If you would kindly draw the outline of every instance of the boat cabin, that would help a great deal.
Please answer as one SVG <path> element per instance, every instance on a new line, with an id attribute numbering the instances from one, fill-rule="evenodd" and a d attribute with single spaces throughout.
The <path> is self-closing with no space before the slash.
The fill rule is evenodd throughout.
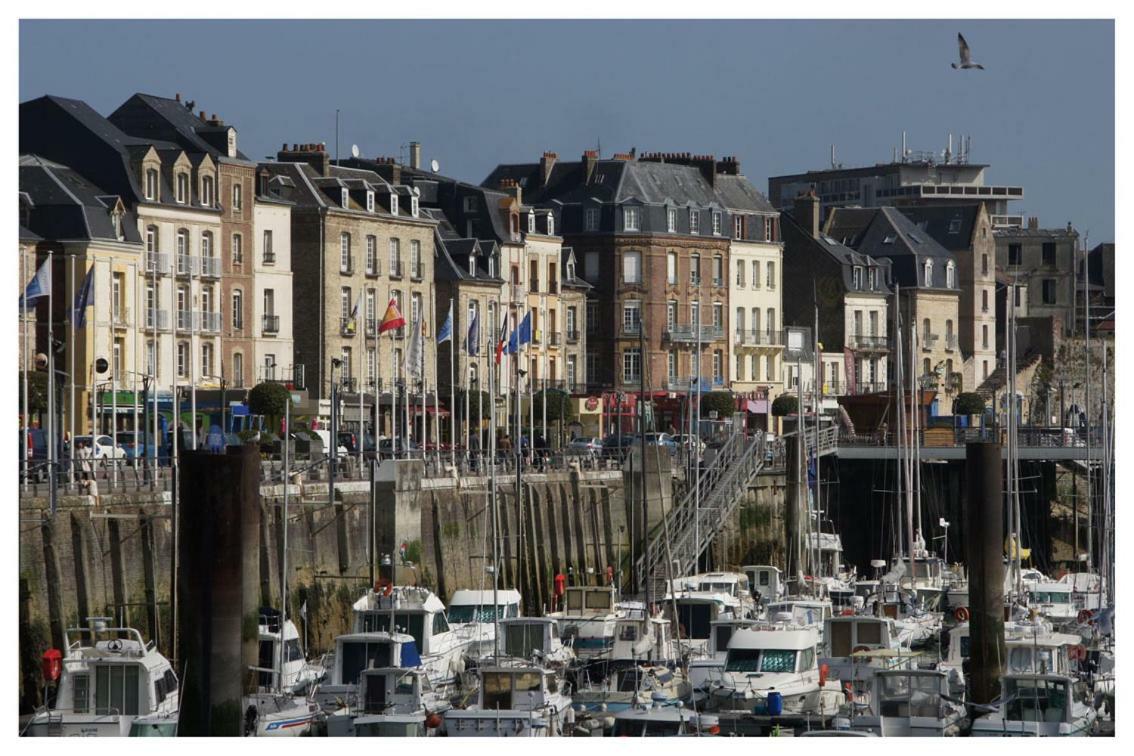
<path id="1" fill-rule="evenodd" d="M 790 599 L 769 604 L 767 608 L 767 616 L 769 620 L 778 622 L 787 621 L 795 624 L 806 625 L 817 625 L 821 627 L 832 615 L 832 606 L 828 601 Z"/>
<path id="2" fill-rule="evenodd" d="M 750 627 L 737 629 L 730 640 L 726 656 L 724 671 L 728 673 L 798 673 L 817 669 L 817 658 L 818 632 L 812 627 L 789 629 L 774 628 L 766 625 L 756 625 Z"/>
<path id="3" fill-rule="evenodd" d="M 493 590 L 467 590 L 456 590 L 448 604 L 446 615 L 450 626 L 470 623 L 490 623 L 494 622 L 493 609 Z M 507 619 L 521 616 L 521 596 L 518 591 L 497 589 L 496 594 L 497 601 L 495 614 L 498 619 Z"/>
<path id="4" fill-rule="evenodd" d="M 536 711 L 543 707 L 550 696 L 559 692 L 559 683 L 558 676 L 537 666 L 506 666 L 486 665 L 480 671 L 479 708 L 486 711 L 501 710 L 526 711 Z"/>
<path id="5" fill-rule="evenodd" d="M 890 619 L 859 615 L 829 617 L 825 622 L 823 653 L 824 657 L 845 658 L 861 652 L 893 648 L 897 645 L 892 634 L 893 624 Z"/>
<path id="6" fill-rule="evenodd" d="M 563 604 L 564 609 L 560 614 L 564 617 L 592 618 L 613 613 L 616 607 L 617 598 L 616 589 L 612 586 L 571 586 L 566 588 Z"/>
<path id="7" fill-rule="evenodd" d="M 946 699 L 950 695 L 947 676 L 944 672 L 933 670 L 879 670 L 875 676 L 875 702 L 878 714 L 882 719 L 893 718 L 905 719 L 914 718 L 943 719 L 948 716 L 950 708 Z"/>
<path id="8" fill-rule="evenodd" d="M 500 627 L 503 638 L 500 650 L 504 655 L 520 659 L 557 659 L 565 656 L 566 649 L 559 635 L 558 623 L 555 619 L 543 617 L 519 617 L 500 621 Z M 570 660 L 564 657 L 563 661 Z"/>
<path id="9" fill-rule="evenodd" d="M 1002 677 L 1002 716 L 1008 721 L 1056 723 L 1069 725 L 1073 722 L 1074 681 L 1069 677 L 1057 675 L 1020 675 L 1013 674 Z"/>
<path id="10" fill-rule="evenodd" d="M 753 598 L 757 598 L 764 604 L 780 599 L 783 589 L 782 573 L 777 567 L 762 565 L 746 566 L 741 568 L 748 579 Z"/>
<path id="11" fill-rule="evenodd" d="M 359 680 L 360 689 L 359 706 L 362 712 L 369 714 L 415 713 L 422 710 L 422 696 L 432 690 L 427 676 L 418 670 L 394 667 L 366 668 L 361 672 Z"/>
<path id="12" fill-rule="evenodd" d="M 445 612 L 444 605 L 437 596 L 427 589 L 415 587 L 395 587 L 388 596 L 371 590 L 354 604 L 354 633 L 388 632 L 405 633 L 412 637 L 420 654 L 424 656 L 442 651 L 439 637 L 451 631 Z"/>
<path id="13" fill-rule="evenodd" d="M 356 685 L 365 670 L 394 667 L 409 668 L 421 666 L 421 660 L 414 637 L 403 633 L 390 634 L 383 631 L 337 636 L 335 643 L 336 647 L 332 685 Z"/>
<path id="14" fill-rule="evenodd" d="M 611 661 L 625 660 L 666 662 L 677 658 L 671 635 L 671 622 L 663 617 L 636 616 L 617 619 L 615 627 L 614 643 L 610 657 Z"/>

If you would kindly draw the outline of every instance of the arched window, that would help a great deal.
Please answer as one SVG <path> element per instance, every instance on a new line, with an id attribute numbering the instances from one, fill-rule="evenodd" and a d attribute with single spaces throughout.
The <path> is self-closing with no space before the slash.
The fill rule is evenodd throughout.
<path id="1" fill-rule="evenodd" d="M 927 259 L 924 263 L 923 267 L 924 273 L 924 287 L 932 287 L 932 277 L 933 265 L 932 260 Z"/>
<path id="2" fill-rule="evenodd" d="M 954 263 L 951 261 L 947 263 L 946 270 L 946 288 L 955 288 L 955 268 Z"/>

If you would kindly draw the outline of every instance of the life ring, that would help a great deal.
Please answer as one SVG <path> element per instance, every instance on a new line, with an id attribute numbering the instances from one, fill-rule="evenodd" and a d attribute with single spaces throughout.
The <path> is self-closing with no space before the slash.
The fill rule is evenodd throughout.
<path id="1" fill-rule="evenodd" d="M 393 585 L 391 581 L 385 578 L 381 578 L 375 582 L 375 592 L 381 592 L 382 595 L 387 597 L 391 595 L 393 590 Z"/>
<path id="2" fill-rule="evenodd" d="M 1093 612 L 1088 609 L 1083 609 L 1078 612 L 1077 619 L 1079 624 L 1085 624 L 1089 622 L 1093 616 Z"/>
<path id="3" fill-rule="evenodd" d="M 1087 652 L 1085 647 L 1081 644 L 1077 644 L 1070 647 L 1068 653 L 1070 660 L 1075 661 L 1081 661 L 1087 659 Z"/>
<path id="4" fill-rule="evenodd" d="M 868 646 L 864 645 L 857 645 L 852 650 L 852 655 L 868 652 L 870 650 Z"/>
<path id="5" fill-rule="evenodd" d="M 955 609 L 954 614 L 955 619 L 959 622 L 967 622 L 970 618 L 970 610 L 966 607 L 962 606 Z"/>
<path id="6" fill-rule="evenodd" d="M 841 612 L 841 616 L 853 616 L 855 611 L 851 608 L 844 608 Z"/>

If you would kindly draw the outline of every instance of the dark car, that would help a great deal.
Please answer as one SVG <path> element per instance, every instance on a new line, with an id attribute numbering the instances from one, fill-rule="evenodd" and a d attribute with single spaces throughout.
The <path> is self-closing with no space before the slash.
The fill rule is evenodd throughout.
<path id="1" fill-rule="evenodd" d="M 411 440 L 407 440 L 405 436 L 400 436 L 396 439 L 397 443 L 396 449 L 403 456 L 417 456 L 413 453 L 420 451 L 420 447 Z M 378 453 L 382 459 L 388 459 L 392 458 L 395 448 L 393 439 L 389 438 L 382 438 L 378 444 Z"/>
<path id="2" fill-rule="evenodd" d="M 358 451 L 358 440 L 359 434 L 349 431 L 340 431 L 338 434 L 338 440 L 339 444 L 347 449 L 350 455 L 355 455 Z M 362 451 L 365 459 L 372 459 L 376 454 L 376 448 L 374 436 L 364 433 Z"/>
<path id="3" fill-rule="evenodd" d="M 606 457 L 624 457 L 637 441 L 637 436 L 633 434 L 612 434 L 603 439 L 603 455 Z"/>

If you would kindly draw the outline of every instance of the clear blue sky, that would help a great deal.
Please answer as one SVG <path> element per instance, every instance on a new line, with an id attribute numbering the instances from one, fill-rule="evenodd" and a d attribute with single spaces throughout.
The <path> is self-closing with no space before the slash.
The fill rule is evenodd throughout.
<path id="1" fill-rule="evenodd" d="M 422 141 L 425 160 L 437 158 L 445 174 L 479 183 L 498 162 L 533 161 L 546 149 L 572 159 L 601 140 L 602 152 L 659 150 L 738 155 L 744 173 L 766 192 L 768 176 L 826 166 L 834 142 L 839 162 L 849 166 L 889 160 L 904 128 L 911 148 L 943 150 L 947 132 L 972 135 L 972 161 L 991 164 L 989 181 L 1024 185 L 1026 198 L 1016 206 L 1050 227 L 1072 222 L 1094 242 L 1114 239 L 1114 27 L 1110 21 L 727 21 L 535 21 L 525 22 L 261 21 L 23 21 L 20 25 L 20 101 L 48 93 L 82 99 L 106 115 L 135 91 L 187 97 L 238 127 L 241 150 L 254 158 L 273 155 L 282 142 L 324 141 L 334 150 L 334 110 L 341 109 L 341 153 L 356 142 L 365 156 L 394 155 L 410 140 Z M 956 32 L 963 31 L 984 71 L 954 72 Z"/>

